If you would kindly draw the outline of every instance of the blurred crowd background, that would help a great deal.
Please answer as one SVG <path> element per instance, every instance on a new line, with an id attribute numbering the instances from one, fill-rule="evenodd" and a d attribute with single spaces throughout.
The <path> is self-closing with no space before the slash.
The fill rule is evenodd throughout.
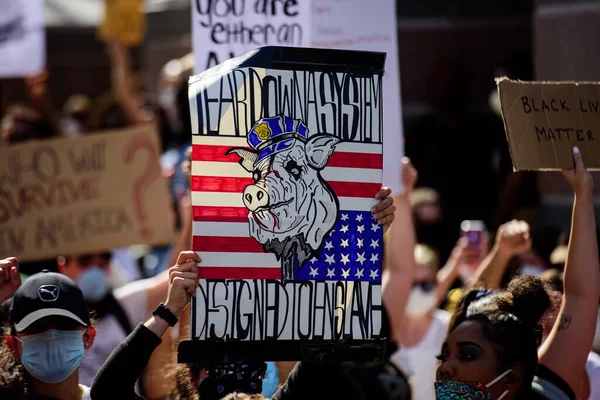
<path id="1" fill-rule="evenodd" d="M 397 27 L 405 153 L 419 172 L 419 180 L 411 198 L 417 233 L 417 242 L 430 247 L 419 249 L 422 262 L 438 269 L 446 263 L 459 237 L 462 220 L 482 220 L 492 241 L 498 226 L 514 218 L 528 222 L 531 228 L 533 247 L 512 260 L 506 277 L 519 270 L 538 274 L 555 266 L 560 272 L 565 260 L 573 192 L 558 174 L 526 172 L 513 173 L 494 78 L 504 76 L 524 80 L 600 80 L 596 42 L 600 32 L 600 1 L 566 0 L 435 0 L 397 1 Z M 191 139 L 186 83 L 193 69 L 189 0 L 147 0 L 145 17 L 146 33 L 139 45 L 107 44 L 97 39 L 105 2 L 99 0 L 45 0 L 45 20 L 47 31 L 47 67 L 43 74 L 25 79 L 0 79 L 1 145 L 54 137 L 75 137 L 91 132 L 120 128 L 150 122 L 158 126 L 162 145 L 161 164 L 167 178 L 179 229 L 189 215 L 188 182 L 182 168 Z M 114 288 L 144 278 L 156 277 L 168 267 L 177 242 L 161 247 L 139 246 L 115 250 L 110 256 L 111 284 Z M 59 271 L 60 262 L 55 259 L 20 264 L 24 276 L 43 270 Z M 463 285 L 458 278 L 455 287 Z"/>

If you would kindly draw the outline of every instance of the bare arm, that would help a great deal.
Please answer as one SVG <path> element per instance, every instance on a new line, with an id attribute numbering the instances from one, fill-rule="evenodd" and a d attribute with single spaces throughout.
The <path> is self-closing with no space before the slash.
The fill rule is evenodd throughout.
<path id="1" fill-rule="evenodd" d="M 13 257 L 2 259 L 0 259 L 0 304 L 12 297 L 21 284 L 21 279 L 19 273 L 19 262 L 17 258 Z"/>
<path id="2" fill-rule="evenodd" d="M 529 226 L 526 222 L 514 220 L 500 226 L 496 237 L 496 241 L 492 249 L 485 259 L 483 260 L 475 274 L 467 286 L 471 286 L 478 284 L 490 289 L 500 289 L 502 278 L 509 263 L 513 256 L 523 253 L 531 248 L 531 239 L 529 230 Z"/>
<path id="3" fill-rule="evenodd" d="M 131 63 L 127 49 L 123 44 L 116 40 L 114 40 L 108 44 L 108 48 L 111 62 L 111 76 L 113 91 L 121 107 L 125 113 L 129 124 L 134 125 L 149 122 L 153 117 L 144 111 L 140 103 L 135 97 L 133 86 L 134 77 L 131 68 Z"/>
<path id="4" fill-rule="evenodd" d="M 403 159 L 402 172 L 404 186 L 407 190 L 404 194 L 395 197 L 396 209 L 396 217 L 394 223 L 388 231 L 387 241 L 384 250 L 384 268 L 382 280 L 382 301 L 389 315 L 392 333 L 392 337 L 399 337 L 399 332 L 404 315 L 404 311 L 414 278 L 415 263 L 414 256 L 414 249 L 416 240 L 410 202 L 408 197 L 417 178 L 417 174 L 407 158 Z"/>
<path id="5" fill-rule="evenodd" d="M 438 307 L 444 300 L 451 286 L 458 276 L 460 266 L 466 261 L 473 249 L 469 248 L 468 244 L 465 238 L 461 238 L 457 243 L 444 267 L 439 270 L 436 276 L 436 292 L 437 302 L 436 307 Z"/>
<path id="6" fill-rule="evenodd" d="M 173 374 L 165 374 L 165 365 L 176 364 L 176 345 L 177 341 L 173 339 L 171 334 L 161 334 L 163 341 L 154 351 L 148 363 L 144 380 L 145 393 L 152 394 L 152 398 L 167 397 L 174 390 L 176 383 Z M 192 214 L 191 205 L 191 201 L 189 197 L 184 197 L 180 203 L 180 214 L 182 218 L 182 229 L 177 241 L 174 245 L 168 265 L 176 265 L 179 254 L 191 248 Z M 179 318 L 179 323 L 173 328 L 165 329 L 167 331 L 174 328 L 178 334 L 180 340 L 186 340 L 189 335 L 190 308 L 188 305 L 182 312 Z M 166 297 L 165 285 L 169 282 L 162 279 L 149 296 L 150 297 L 149 304 L 154 307 Z M 159 329 L 162 329 L 165 322 L 160 319 L 158 322 L 151 320 L 146 324 L 151 330 L 155 328 L 148 325 L 148 323 L 157 324 Z"/>
<path id="7" fill-rule="evenodd" d="M 564 175 L 574 189 L 575 195 L 572 217 L 571 234 L 564 276 L 564 288 L 563 303 L 556 322 L 548 338 L 540 350 L 540 363 L 549 368 L 561 377 L 574 389 L 578 387 L 594 337 L 600 290 L 600 268 L 598 254 L 593 198 L 593 184 L 591 176 L 585 169 L 579 149 L 575 148 L 573 152 L 576 169 L 572 171 L 565 171 Z"/>

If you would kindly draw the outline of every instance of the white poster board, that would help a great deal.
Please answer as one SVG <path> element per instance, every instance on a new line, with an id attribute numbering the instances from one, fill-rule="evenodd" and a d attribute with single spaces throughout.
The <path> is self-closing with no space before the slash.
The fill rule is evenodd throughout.
<path id="1" fill-rule="evenodd" d="M 403 191 L 400 182 L 400 167 L 403 154 L 403 134 L 397 35 L 396 12 L 396 0 L 378 0 L 374 2 L 359 0 L 312 0 L 312 30 L 311 47 L 335 49 L 379 51 L 387 53 L 385 71 L 383 79 L 384 129 L 384 140 L 387 145 L 383 155 L 384 161 L 384 169 L 383 184 L 391 188 L 396 194 Z"/>
<path id="2" fill-rule="evenodd" d="M 307 0 L 254 0 L 250 1 L 242 0 L 219 1 L 205 0 L 192 0 L 192 22 L 193 50 L 195 58 L 195 73 L 199 73 L 207 69 L 215 66 L 229 59 L 263 46 L 281 46 L 304 47 L 310 46 L 310 36 L 311 2 Z"/>
<path id="3" fill-rule="evenodd" d="M 43 24 L 43 0 L 0 0 L 0 78 L 31 76 L 40 73 L 44 67 L 45 61 L 45 32 Z"/>

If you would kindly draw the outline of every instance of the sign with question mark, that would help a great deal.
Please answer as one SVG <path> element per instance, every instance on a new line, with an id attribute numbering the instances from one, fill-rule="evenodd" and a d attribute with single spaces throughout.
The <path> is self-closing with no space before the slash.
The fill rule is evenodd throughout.
<path id="1" fill-rule="evenodd" d="M 170 244 L 175 238 L 173 209 L 166 179 L 162 176 L 159 162 L 160 144 L 156 129 L 152 126 L 140 126 L 121 130 L 89 134 L 85 137 L 34 142 L 0 148 L 0 257 L 15 256 L 24 261 L 46 259 L 60 255 L 96 252 L 137 244 Z"/>

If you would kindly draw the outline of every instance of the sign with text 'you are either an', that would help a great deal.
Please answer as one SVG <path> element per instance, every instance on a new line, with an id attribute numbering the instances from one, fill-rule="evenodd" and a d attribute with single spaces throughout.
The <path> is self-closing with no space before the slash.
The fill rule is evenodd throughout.
<path id="1" fill-rule="evenodd" d="M 231 58 L 238 56 L 256 48 L 264 46 L 290 46 L 305 47 L 310 46 L 311 37 L 310 26 L 312 1 L 308 0 L 192 0 L 192 22 L 193 50 L 195 58 L 195 72 L 199 73 Z"/>
<path id="2" fill-rule="evenodd" d="M 245 54 L 191 79 L 189 91 L 193 130 L 192 199 L 194 217 L 193 248 L 204 260 L 199 266 L 200 284 L 193 305 L 192 338 L 208 342 L 285 342 L 290 346 L 301 341 L 371 340 L 380 338 L 382 314 L 381 289 L 382 261 L 382 230 L 369 211 L 382 182 L 382 76 L 385 54 L 381 53 L 276 47 L 267 47 Z"/>

